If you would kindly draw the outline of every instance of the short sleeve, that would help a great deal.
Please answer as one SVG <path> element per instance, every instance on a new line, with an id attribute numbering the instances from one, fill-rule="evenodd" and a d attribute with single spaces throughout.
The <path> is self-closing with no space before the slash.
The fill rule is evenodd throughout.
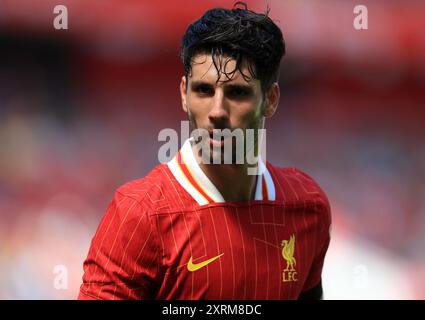
<path id="1" fill-rule="evenodd" d="M 308 291 L 313 288 L 319 284 L 321 280 L 321 276 L 325 258 L 330 243 L 331 221 L 331 211 L 328 199 L 327 198 L 324 193 L 321 192 L 321 198 L 316 208 L 318 217 L 317 235 L 316 248 L 316 253 L 307 279 L 303 287 L 302 292 Z"/>
<path id="2" fill-rule="evenodd" d="M 154 297 L 156 284 L 159 277 L 159 256 L 158 243 L 155 237 L 154 230 L 147 213 L 139 202 L 116 191 L 114 199 L 110 204 L 92 240 L 87 258 L 84 263 L 83 283 L 80 288 L 78 299 L 149 299 Z"/>

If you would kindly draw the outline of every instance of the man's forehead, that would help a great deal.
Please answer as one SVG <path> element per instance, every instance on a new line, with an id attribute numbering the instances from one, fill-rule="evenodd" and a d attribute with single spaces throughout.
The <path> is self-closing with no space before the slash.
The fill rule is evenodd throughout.
<path id="1" fill-rule="evenodd" d="M 219 81 L 222 82 L 235 83 L 247 85 L 255 85 L 259 80 L 252 78 L 249 67 L 247 60 L 242 61 L 239 67 L 244 74 L 249 79 L 245 79 L 238 69 L 236 69 L 237 64 L 236 60 L 226 55 L 217 56 L 215 60 L 217 67 L 215 66 L 211 54 L 202 53 L 194 56 L 192 60 L 191 72 L 189 78 L 193 81 L 217 82 L 218 71 L 217 68 L 220 70 L 220 77 Z"/>

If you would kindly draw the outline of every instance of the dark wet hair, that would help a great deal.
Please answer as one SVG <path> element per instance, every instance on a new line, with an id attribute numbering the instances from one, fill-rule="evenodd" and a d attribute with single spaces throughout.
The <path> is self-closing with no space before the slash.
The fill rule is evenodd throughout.
<path id="1" fill-rule="evenodd" d="M 190 75 L 194 55 L 201 53 L 208 53 L 212 55 L 214 65 L 218 73 L 218 80 L 223 73 L 229 81 L 238 70 L 247 81 L 253 78 L 260 80 L 263 94 L 267 92 L 271 85 L 278 80 L 280 62 L 285 53 L 285 44 L 281 30 L 269 17 L 269 9 L 263 14 L 256 13 L 248 9 L 246 4 L 242 2 L 236 2 L 233 9 L 215 8 L 207 11 L 201 18 L 190 25 L 182 39 L 181 57 L 186 77 Z M 225 72 L 225 65 L 232 59 L 236 59 L 236 68 L 230 72 Z M 240 67 L 245 58 L 248 63 L 250 75 L 242 73 Z M 236 7 L 243 4 L 244 8 Z"/>

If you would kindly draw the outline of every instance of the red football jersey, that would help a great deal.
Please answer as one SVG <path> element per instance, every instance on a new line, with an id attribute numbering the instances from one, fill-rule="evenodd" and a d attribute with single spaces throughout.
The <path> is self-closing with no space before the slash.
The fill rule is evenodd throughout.
<path id="1" fill-rule="evenodd" d="M 255 200 L 240 202 L 225 202 L 220 193 L 200 168 L 193 155 L 189 140 L 168 164 L 160 164 L 143 179 L 130 182 L 118 189 L 92 241 L 88 256 L 84 264 L 84 274 L 79 299 L 297 299 L 301 293 L 315 287 L 320 281 L 324 259 L 330 240 L 329 232 L 331 220 L 329 203 L 324 193 L 310 177 L 294 168 L 279 169 L 268 163 L 259 162 L 265 172 L 257 177 Z"/>

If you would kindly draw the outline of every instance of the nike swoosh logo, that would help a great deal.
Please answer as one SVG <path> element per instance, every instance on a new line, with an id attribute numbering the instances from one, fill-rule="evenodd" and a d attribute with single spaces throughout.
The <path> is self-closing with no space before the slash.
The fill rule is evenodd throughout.
<path id="1" fill-rule="evenodd" d="M 225 253 L 223 253 L 219 255 L 204 261 L 196 264 L 192 262 L 192 255 L 190 258 L 188 263 L 187 264 L 187 269 L 191 272 L 197 271 L 198 270 L 204 267 L 222 256 Z"/>

